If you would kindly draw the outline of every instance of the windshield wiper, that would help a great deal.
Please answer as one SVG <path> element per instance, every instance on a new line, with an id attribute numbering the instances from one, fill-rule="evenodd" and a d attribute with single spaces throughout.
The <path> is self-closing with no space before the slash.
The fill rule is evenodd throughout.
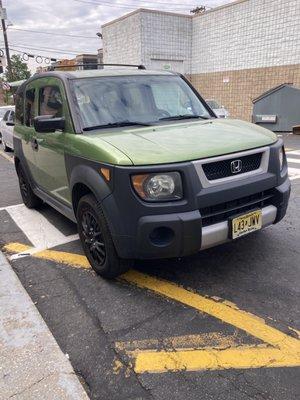
<path id="1" fill-rule="evenodd" d="M 131 125 L 142 126 L 151 126 L 151 124 L 147 123 L 140 122 L 136 121 L 120 121 L 118 122 L 113 123 L 98 125 L 94 126 L 90 126 L 83 128 L 84 131 L 88 131 L 98 129 L 111 128 L 116 127 L 133 126 Z"/>
<path id="2" fill-rule="evenodd" d="M 173 120 L 190 119 L 208 119 L 210 118 L 202 115 L 195 115 L 187 114 L 185 115 L 178 115 L 167 117 L 160 118 L 159 120 Z"/>

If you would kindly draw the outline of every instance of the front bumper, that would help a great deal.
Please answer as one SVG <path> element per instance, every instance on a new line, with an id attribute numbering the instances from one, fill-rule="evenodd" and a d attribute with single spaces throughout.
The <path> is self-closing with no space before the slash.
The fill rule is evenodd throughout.
<path id="1" fill-rule="evenodd" d="M 202 226 L 202 217 L 199 209 L 181 213 L 177 213 L 142 216 L 138 219 L 136 229 L 137 234 L 134 236 L 120 235 L 113 235 L 113 237 L 117 251 L 120 257 L 138 259 L 154 259 L 179 257 L 191 255 L 203 250 L 229 241 L 229 225 L 227 220 L 206 226 Z M 272 224 L 279 222 L 284 216 L 286 212 L 290 193 L 290 183 L 287 177 L 283 184 L 277 187 L 273 188 L 274 194 L 272 198 L 272 203 L 262 208 L 262 227 L 264 228 Z"/>
<path id="2" fill-rule="evenodd" d="M 200 251 L 226 242 L 230 240 L 229 237 L 229 225 L 227 221 L 224 221 L 219 223 L 203 227 L 202 232 L 202 238 Z M 277 213 L 277 208 L 272 205 L 262 208 L 262 229 L 274 223 L 276 219 Z"/>
<path id="3" fill-rule="evenodd" d="M 285 215 L 290 194 L 290 184 L 287 172 L 287 163 L 285 158 L 284 167 L 280 169 L 278 153 L 283 141 L 279 140 L 268 148 L 269 162 L 255 174 L 250 174 L 239 179 L 227 179 L 215 185 L 208 185 L 202 178 L 196 162 L 185 162 L 176 164 L 134 167 L 115 167 L 113 174 L 113 180 L 114 186 L 111 194 L 103 200 L 102 205 L 118 255 L 123 258 L 132 259 L 147 259 L 181 257 L 197 253 L 200 249 L 205 249 L 228 241 L 228 218 L 235 215 L 239 215 L 258 208 L 262 209 L 263 215 L 263 227 L 279 222 Z M 138 198 L 131 185 L 131 175 L 138 173 L 148 173 L 150 168 L 154 172 L 178 171 L 182 178 L 184 193 L 184 199 L 178 201 L 161 203 L 148 203 Z"/>

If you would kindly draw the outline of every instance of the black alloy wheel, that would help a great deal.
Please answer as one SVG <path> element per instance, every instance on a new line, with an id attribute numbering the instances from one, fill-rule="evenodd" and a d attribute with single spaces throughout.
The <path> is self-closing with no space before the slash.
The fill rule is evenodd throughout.
<path id="1" fill-rule="evenodd" d="M 82 213 L 81 226 L 82 224 L 82 235 L 83 233 L 85 247 L 91 258 L 97 265 L 101 266 L 105 263 L 106 255 L 105 243 L 102 236 L 101 229 L 97 220 L 91 211 L 87 210 Z"/>
<path id="2" fill-rule="evenodd" d="M 114 278 L 125 272 L 132 266 L 132 260 L 123 259 L 119 257 L 114 244 L 107 221 L 102 209 L 101 204 L 95 197 L 93 194 L 88 194 L 80 198 L 76 212 L 79 236 L 82 244 L 83 249 L 87 258 L 95 272 L 105 278 L 110 279 Z"/>

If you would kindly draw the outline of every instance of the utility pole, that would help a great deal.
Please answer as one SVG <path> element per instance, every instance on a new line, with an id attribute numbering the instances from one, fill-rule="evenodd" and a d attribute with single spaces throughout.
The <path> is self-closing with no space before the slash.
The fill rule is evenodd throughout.
<path id="1" fill-rule="evenodd" d="M 4 40 L 5 48 L 7 63 L 7 68 L 9 77 L 11 77 L 11 72 L 12 72 L 10 56 L 9 51 L 8 40 L 7 35 L 5 18 L 3 9 L 2 4 L 2 0 L 0 0 L 0 4 L 1 20 L 2 27 Z"/>

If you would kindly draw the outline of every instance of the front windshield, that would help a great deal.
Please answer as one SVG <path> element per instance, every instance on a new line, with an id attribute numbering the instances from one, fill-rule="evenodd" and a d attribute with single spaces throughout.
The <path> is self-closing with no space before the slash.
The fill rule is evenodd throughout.
<path id="1" fill-rule="evenodd" d="M 83 122 L 84 129 L 93 128 L 124 122 L 131 122 L 148 124 L 159 122 L 170 119 L 187 117 L 188 118 L 209 118 L 211 117 L 208 111 L 185 81 L 178 76 L 152 75 L 144 76 L 122 76 L 76 79 L 73 81 L 75 93 Z"/>

